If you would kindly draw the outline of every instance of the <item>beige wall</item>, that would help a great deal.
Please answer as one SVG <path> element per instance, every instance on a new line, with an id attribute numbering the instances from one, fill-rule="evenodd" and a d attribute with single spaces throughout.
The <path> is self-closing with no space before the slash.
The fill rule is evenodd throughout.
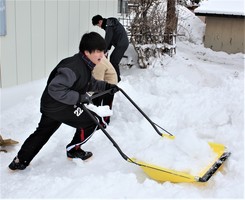
<path id="1" fill-rule="evenodd" d="M 216 51 L 224 51 L 228 53 L 238 53 L 240 52 L 245 53 L 244 48 L 244 34 L 245 24 L 244 19 L 240 18 L 222 17 L 216 17 L 206 16 L 206 24 L 205 39 L 204 43 L 205 47 L 211 48 L 212 49 Z"/>
<path id="2" fill-rule="evenodd" d="M 0 51 L 1 67 L 0 73 L 1 79 L 1 88 L 22 84 L 34 80 L 40 79 L 48 76 L 51 70 L 56 66 L 59 61 L 65 57 L 70 56 L 78 52 L 78 47 L 82 34 L 88 31 L 97 31 L 104 37 L 104 31 L 100 30 L 92 25 L 91 20 L 92 16 L 99 14 L 105 17 L 113 16 L 117 17 L 117 0 L 6 0 L 6 12 L 7 36 L 0 36 L 0 43 L 1 47 Z"/>

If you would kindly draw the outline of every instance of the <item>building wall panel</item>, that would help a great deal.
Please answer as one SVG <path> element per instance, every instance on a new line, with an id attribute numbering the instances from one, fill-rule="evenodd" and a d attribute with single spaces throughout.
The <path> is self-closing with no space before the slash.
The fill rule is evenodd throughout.
<path id="1" fill-rule="evenodd" d="M 235 17 L 236 18 L 228 17 L 221 17 L 207 16 L 206 19 L 206 24 L 205 39 L 204 43 L 205 47 L 210 48 L 216 51 L 223 51 L 229 53 L 238 53 L 240 52 L 245 53 L 244 50 L 244 30 L 245 26 L 244 23 L 244 19 Z"/>
<path id="2" fill-rule="evenodd" d="M 90 30 L 94 31 L 95 29 L 96 28 L 92 25 L 92 21 L 91 20 L 93 16 L 99 14 L 99 5 L 98 0 L 93 0 L 95 1 L 90 1 L 89 10 L 89 23 L 90 21 L 89 26 L 89 30 Z M 98 30 L 97 27 L 96 30 Z"/>
<path id="3" fill-rule="evenodd" d="M 45 3 L 45 28 L 44 26 L 45 31 L 44 35 L 45 39 L 45 76 L 48 76 L 49 74 L 52 70 L 57 64 L 58 60 L 58 4 L 58 0 L 54 0 L 50 1 L 51 0 L 46 0 Z"/>
<path id="4" fill-rule="evenodd" d="M 51 71 L 57 64 L 62 59 L 66 57 L 71 56 L 78 52 L 79 44 L 81 37 L 85 32 L 92 31 L 98 32 L 104 37 L 104 31 L 92 25 L 91 20 L 95 14 L 106 15 L 103 17 L 108 17 L 112 16 L 117 17 L 117 0 L 43 0 L 6 0 L 6 20 L 7 34 L 0 37 L 1 41 L 1 87 L 8 87 L 47 77 Z"/>
<path id="5" fill-rule="evenodd" d="M 44 29 L 45 24 L 44 11 L 45 13 L 44 6 L 45 6 L 44 1 L 32 1 L 31 4 L 31 55 L 31 63 L 32 69 L 31 80 L 34 80 L 39 79 L 45 76 L 45 27 Z"/>
<path id="6" fill-rule="evenodd" d="M 31 50 L 31 6 L 30 1 L 26 0 L 27 1 L 16 1 L 16 11 L 15 9 L 16 15 L 16 45 L 17 67 L 17 83 L 20 84 L 31 81 L 32 79 L 32 74 L 31 61 L 32 57 Z"/>
<path id="7" fill-rule="evenodd" d="M 90 5 L 89 1 L 80 1 L 80 10 L 79 17 L 80 21 L 79 19 L 80 30 L 80 34 L 79 38 L 81 39 L 81 36 L 86 32 L 89 30 L 90 22 L 89 24 L 90 20 L 89 15 L 90 9 Z"/>
<path id="8" fill-rule="evenodd" d="M 9 1 L 7 2 L 6 3 L 6 14 L 7 34 L 4 36 L 0 36 L 1 42 L 1 87 L 6 86 L 6 87 L 10 86 L 18 84 L 17 83 L 17 66 L 16 45 L 16 28 L 15 23 L 16 25 L 15 6 L 15 2 L 13 1 Z"/>
<path id="9" fill-rule="evenodd" d="M 77 52 L 79 48 L 80 36 L 80 20 L 79 16 L 80 12 L 79 7 L 80 9 L 80 2 L 78 1 L 70 1 L 69 10 L 69 30 L 69 42 L 68 40 L 69 48 L 69 55 L 72 55 Z"/>
<path id="10" fill-rule="evenodd" d="M 69 1 L 58 1 L 58 40 L 58 60 L 60 60 L 65 57 L 69 55 L 69 11 L 70 13 L 69 6 Z"/>

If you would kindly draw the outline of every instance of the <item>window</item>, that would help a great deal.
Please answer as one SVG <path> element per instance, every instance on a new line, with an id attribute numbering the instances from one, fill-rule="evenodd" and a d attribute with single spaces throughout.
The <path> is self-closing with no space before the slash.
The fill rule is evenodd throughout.
<path id="1" fill-rule="evenodd" d="M 5 0 L 0 0 L 0 36 L 5 36 L 6 34 L 6 7 Z"/>
<path id="2" fill-rule="evenodd" d="M 127 7 L 128 3 L 128 0 L 118 0 L 118 13 L 123 13 L 121 14 L 127 13 L 128 9 L 127 10 L 128 6 Z"/>

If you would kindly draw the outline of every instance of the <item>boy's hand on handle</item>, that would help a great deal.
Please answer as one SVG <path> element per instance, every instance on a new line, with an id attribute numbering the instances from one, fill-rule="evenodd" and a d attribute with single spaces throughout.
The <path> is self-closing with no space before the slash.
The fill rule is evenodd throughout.
<path id="1" fill-rule="evenodd" d="M 119 89 L 117 85 L 113 84 L 106 83 L 105 91 L 106 90 L 111 90 L 111 94 L 113 94 L 119 91 Z"/>
<path id="2" fill-rule="evenodd" d="M 92 102 L 91 98 L 86 92 L 84 95 L 83 93 L 80 97 L 80 102 L 83 104 L 88 104 Z"/>

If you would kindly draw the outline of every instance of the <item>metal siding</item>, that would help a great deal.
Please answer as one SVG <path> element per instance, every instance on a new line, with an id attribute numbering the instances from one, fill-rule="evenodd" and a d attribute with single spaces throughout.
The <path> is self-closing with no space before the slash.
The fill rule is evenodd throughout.
<path id="1" fill-rule="evenodd" d="M 117 17 L 117 0 L 67 0 L 63 1 L 57 0 L 41 0 L 43 1 L 29 0 L 22 1 L 16 0 L 6 1 L 7 35 L 0 38 L 1 40 L 1 87 L 7 87 L 24 83 L 41 78 L 47 77 L 52 69 L 56 66 L 59 61 L 64 58 L 75 54 L 78 50 L 79 44 L 81 37 L 85 32 L 92 31 L 96 31 L 104 35 L 104 31 L 93 26 L 91 22 L 92 17 L 96 14 L 107 14 L 106 17 L 113 16 Z"/>
<path id="2" fill-rule="evenodd" d="M 69 15 L 69 1 L 58 1 L 58 59 L 59 61 L 68 56 L 69 54 Z"/>
<path id="3" fill-rule="evenodd" d="M 107 12 L 107 1 L 106 0 L 102 0 L 98 2 L 98 13 L 104 17 L 107 17 L 107 14 L 109 14 L 109 12 Z"/>
<path id="4" fill-rule="evenodd" d="M 45 27 L 44 8 L 44 1 L 32 1 L 31 4 L 31 54 L 31 58 L 32 64 L 31 62 L 32 70 L 32 80 L 40 79 L 41 78 L 45 76 L 45 32 L 44 25 Z"/>
<path id="5" fill-rule="evenodd" d="M 89 22 L 90 20 L 89 27 L 89 31 L 95 31 L 99 30 L 97 28 L 93 26 L 91 21 L 93 16 L 99 14 L 99 2 L 96 0 L 92 0 L 94 1 L 90 1 L 89 4 L 90 4 L 89 7 Z"/>
<path id="6" fill-rule="evenodd" d="M 236 53 L 240 52 L 245 53 L 244 45 L 245 33 L 245 20 L 240 18 L 235 20 L 233 24 L 231 36 L 233 38 L 231 48 L 231 53 Z"/>
<path id="7" fill-rule="evenodd" d="M 51 0 L 46 0 L 45 3 L 45 76 L 48 76 L 52 70 L 57 64 L 58 60 L 58 4 L 57 0 L 49 1 Z"/>
<path id="8" fill-rule="evenodd" d="M 105 5 L 106 3 L 106 17 L 116 17 L 117 19 L 118 15 L 118 11 L 117 13 L 118 7 L 118 1 L 116 0 L 104 0 L 106 1 Z"/>
<path id="9" fill-rule="evenodd" d="M 79 9 L 79 1 L 70 1 L 69 9 L 69 55 L 72 55 L 78 52 L 79 48 L 80 36 L 80 26 Z"/>
<path id="10" fill-rule="evenodd" d="M 223 17 L 217 17 L 207 16 L 206 19 L 206 24 L 205 39 L 204 43 L 205 47 L 210 48 L 215 51 L 223 51 L 229 53 L 238 53 L 240 52 L 245 53 L 244 50 L 244 20 L 239 18 Z"/>
<path id="11" fill-rule="evenodd" d="M 31 10 L 30 1 L 16 1 L 16 36 L 17 66 L 17 83 L 20 84 L 28 82 L 32 80 L 31 75 L 32 77 L 31 60 L 31 22 L 30 18 L 31 16 Z"/>
<path id="12" fill-rule="evenodd" d="M 89 17 L 90 8 L 90 4 L 89 1 L 80 1 L 80 11 L 79 15 L 80 19 L 80 38 L 81 40 L 81 36 L 85 33 L 88 32 L 91 20 Z"/>
<path id="13" fill-rule="evenodd" d="M 17 71 L 16 62 L 17 64 L 16 57 L 16 30 L 15 23 L 16 25 L 15 18 L 15 2 L 13 1 L 6 1 L 6 16 L 7 32 L 6 36 L 2 37 L 0 37 L 1 41 L 1 87 L 7 87 L 18 84 L 17 83 Z"/>

